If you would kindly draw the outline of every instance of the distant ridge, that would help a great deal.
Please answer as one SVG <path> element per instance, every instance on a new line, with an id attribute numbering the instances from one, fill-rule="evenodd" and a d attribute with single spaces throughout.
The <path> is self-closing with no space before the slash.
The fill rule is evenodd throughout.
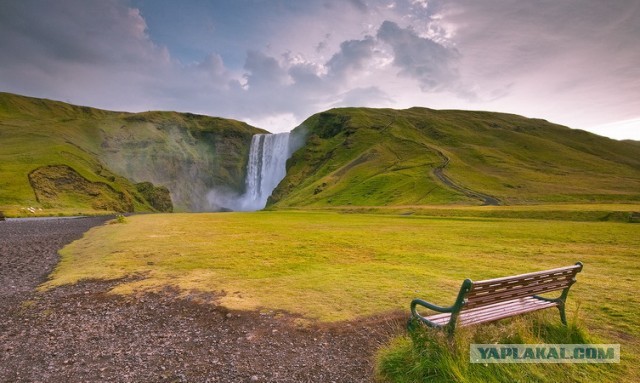
<path id="1" fill-rule="evenodd" d="M 405 110 L 358 108 L 334 109 L 314 115 L 294 130 L 293 134 L 306 134 L 308 143 L 289 160 L 287 175 L 275 191 L 270 201 L 272 207 L 311 206 L 381 206 L 392 205 L 468 204 L 592 203 L 640 202 L 640 141 L 618 141 L 536 119 L 503 113 L 451 110 L 436 110 L 415 107 Z"/>

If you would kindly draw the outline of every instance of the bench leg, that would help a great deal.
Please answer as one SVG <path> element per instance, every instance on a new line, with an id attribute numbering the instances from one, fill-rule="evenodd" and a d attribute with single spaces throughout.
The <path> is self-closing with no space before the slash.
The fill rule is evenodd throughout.
<path id="1" fill-rule="evenodd" d="M 561 295 L 558 299 L 559 303 L 558 307 L 560 312 L 561 321 L 563 325 L 567 326 L 566 313 L 565 308 L 565 304 L 571 284 L 570 286 L 564 289 L 563 290 Z M 572 284 L 576 282 L 574 277 Z"/>
<path id="2" fill-rule="evenodd" d="M 562 302 L 558 307 L 560 314 L 560 318 L 563 325 L 567 326 L 567 322 L 565 308 L 564 302 Z"/>
<path id="3" fill-rule="evenodd" d="M 406 328 L 409 333 L 413 333 L 419 325 L 418 321 L 416 318 L 412 317 L 410 317 L 407 322 Z"/>

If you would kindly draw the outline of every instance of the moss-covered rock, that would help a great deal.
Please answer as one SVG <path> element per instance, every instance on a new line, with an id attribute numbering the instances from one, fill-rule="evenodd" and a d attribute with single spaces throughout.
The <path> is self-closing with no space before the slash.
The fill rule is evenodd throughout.
<path id="1" fill-rule="evenodd" d="M 136 188 L 145 199 L 153 208 L 159 212 L 173 212 L 173 204 L 171 198 L 170 191 L 166 187 L 162 186 L 155 186 L 150 182 L 144 182 L 136 184 Z"/>
<path id="2" fill-rule="evenodd" d="M 37 201 L 46 207 L 60 207 L 89 206 L 96 210 L 100 210 L 120 212 L 134 212 L 134 206 L 131 198 L 127 193 L 115 191 L 110 185 L 99 182 L 92 182 L 83 177 L 71 167 L 64 165 L 51 165 L 38 168 L 31 172 L 28 177 Z"/>

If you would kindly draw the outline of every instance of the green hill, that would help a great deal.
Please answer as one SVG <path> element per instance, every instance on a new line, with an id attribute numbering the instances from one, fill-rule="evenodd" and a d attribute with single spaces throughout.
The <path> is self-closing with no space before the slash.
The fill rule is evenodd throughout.
<path id="1" fill-rule="evenodd" d="M 124 113 L 70 105 L 65 103 L 0 93 L 0 210 L 11 215 L 23 214 L 30 206 L 36 210 L 36 214 L 108 211 L 124 212 L 135 211 L 170 211 L 174 208 L 193 211 L 215 209 L 207 199 L 207 193 L 215 187 L 230 193 L 243 192 L 246 163 L 252 135 L 263 131 L 238 121 L 183 113 L 168 112 Z"/>
<path id="2" fill-rule="evenodd" d="M 293 131 L 292 137 L 305 139 L 306 144 L 288 160 L 286 177 L 275 190 L 269 202 L 272 207 L 389 206 L 453 204 L 475 205 L 486 204 L 508 205 L 565 202 L 623 203 L 640 201 L 640 142 L 613 140 L 582 131 L 510 114 L 417 108 L 404 110 L 353 108 L 331 110 L 314 115 Z M 264 131 L 235 120 L 172 112 L 127 113 L 106 111 L 59 102 L 0 93 L 0 210 L 10 215 L 25 215 L 31 206 L 40 214 L 69 214 L 105 211 L 199 211 L 225 208 L 212 199 L 214 194 L 224 200 L 243 193 L 251 136 Z"/>
<path id="3" fill-rule="evenodd" d="M 287 175 L 274 192 L 269 205 L 276 207 L 309 206 L 368 206 L 446 204 L 520 204 L 566 202 L 597 202 L 604 203 L 640 201 L 640 143 L 633 141 L 618 141 L 557 125 L 542 120 L 501 113 L 413 108 L 404 110 L 355 108 L 331 109 L 315 115 L 294 130 L 294 134 L 307 136 L 307 144 L 293 155 L 287 165 Z"/>

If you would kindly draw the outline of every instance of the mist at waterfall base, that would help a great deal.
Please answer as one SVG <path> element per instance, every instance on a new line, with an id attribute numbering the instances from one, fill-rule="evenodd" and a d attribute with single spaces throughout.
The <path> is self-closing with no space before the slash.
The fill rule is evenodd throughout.
<path id="1" fill-rule="evenodd" d="M 266 206 L 268 198 L 286 174 L 286 162 L 296 150 L 302 146 L 300 135 L 284 133 L 276 134 L 257 134 L 252 137 L 245 181 L 245 193 L 241 195 L 222 189 L 213 189 L 206 195 L 212 210 L 251 211 L 261 210 Z"/>

